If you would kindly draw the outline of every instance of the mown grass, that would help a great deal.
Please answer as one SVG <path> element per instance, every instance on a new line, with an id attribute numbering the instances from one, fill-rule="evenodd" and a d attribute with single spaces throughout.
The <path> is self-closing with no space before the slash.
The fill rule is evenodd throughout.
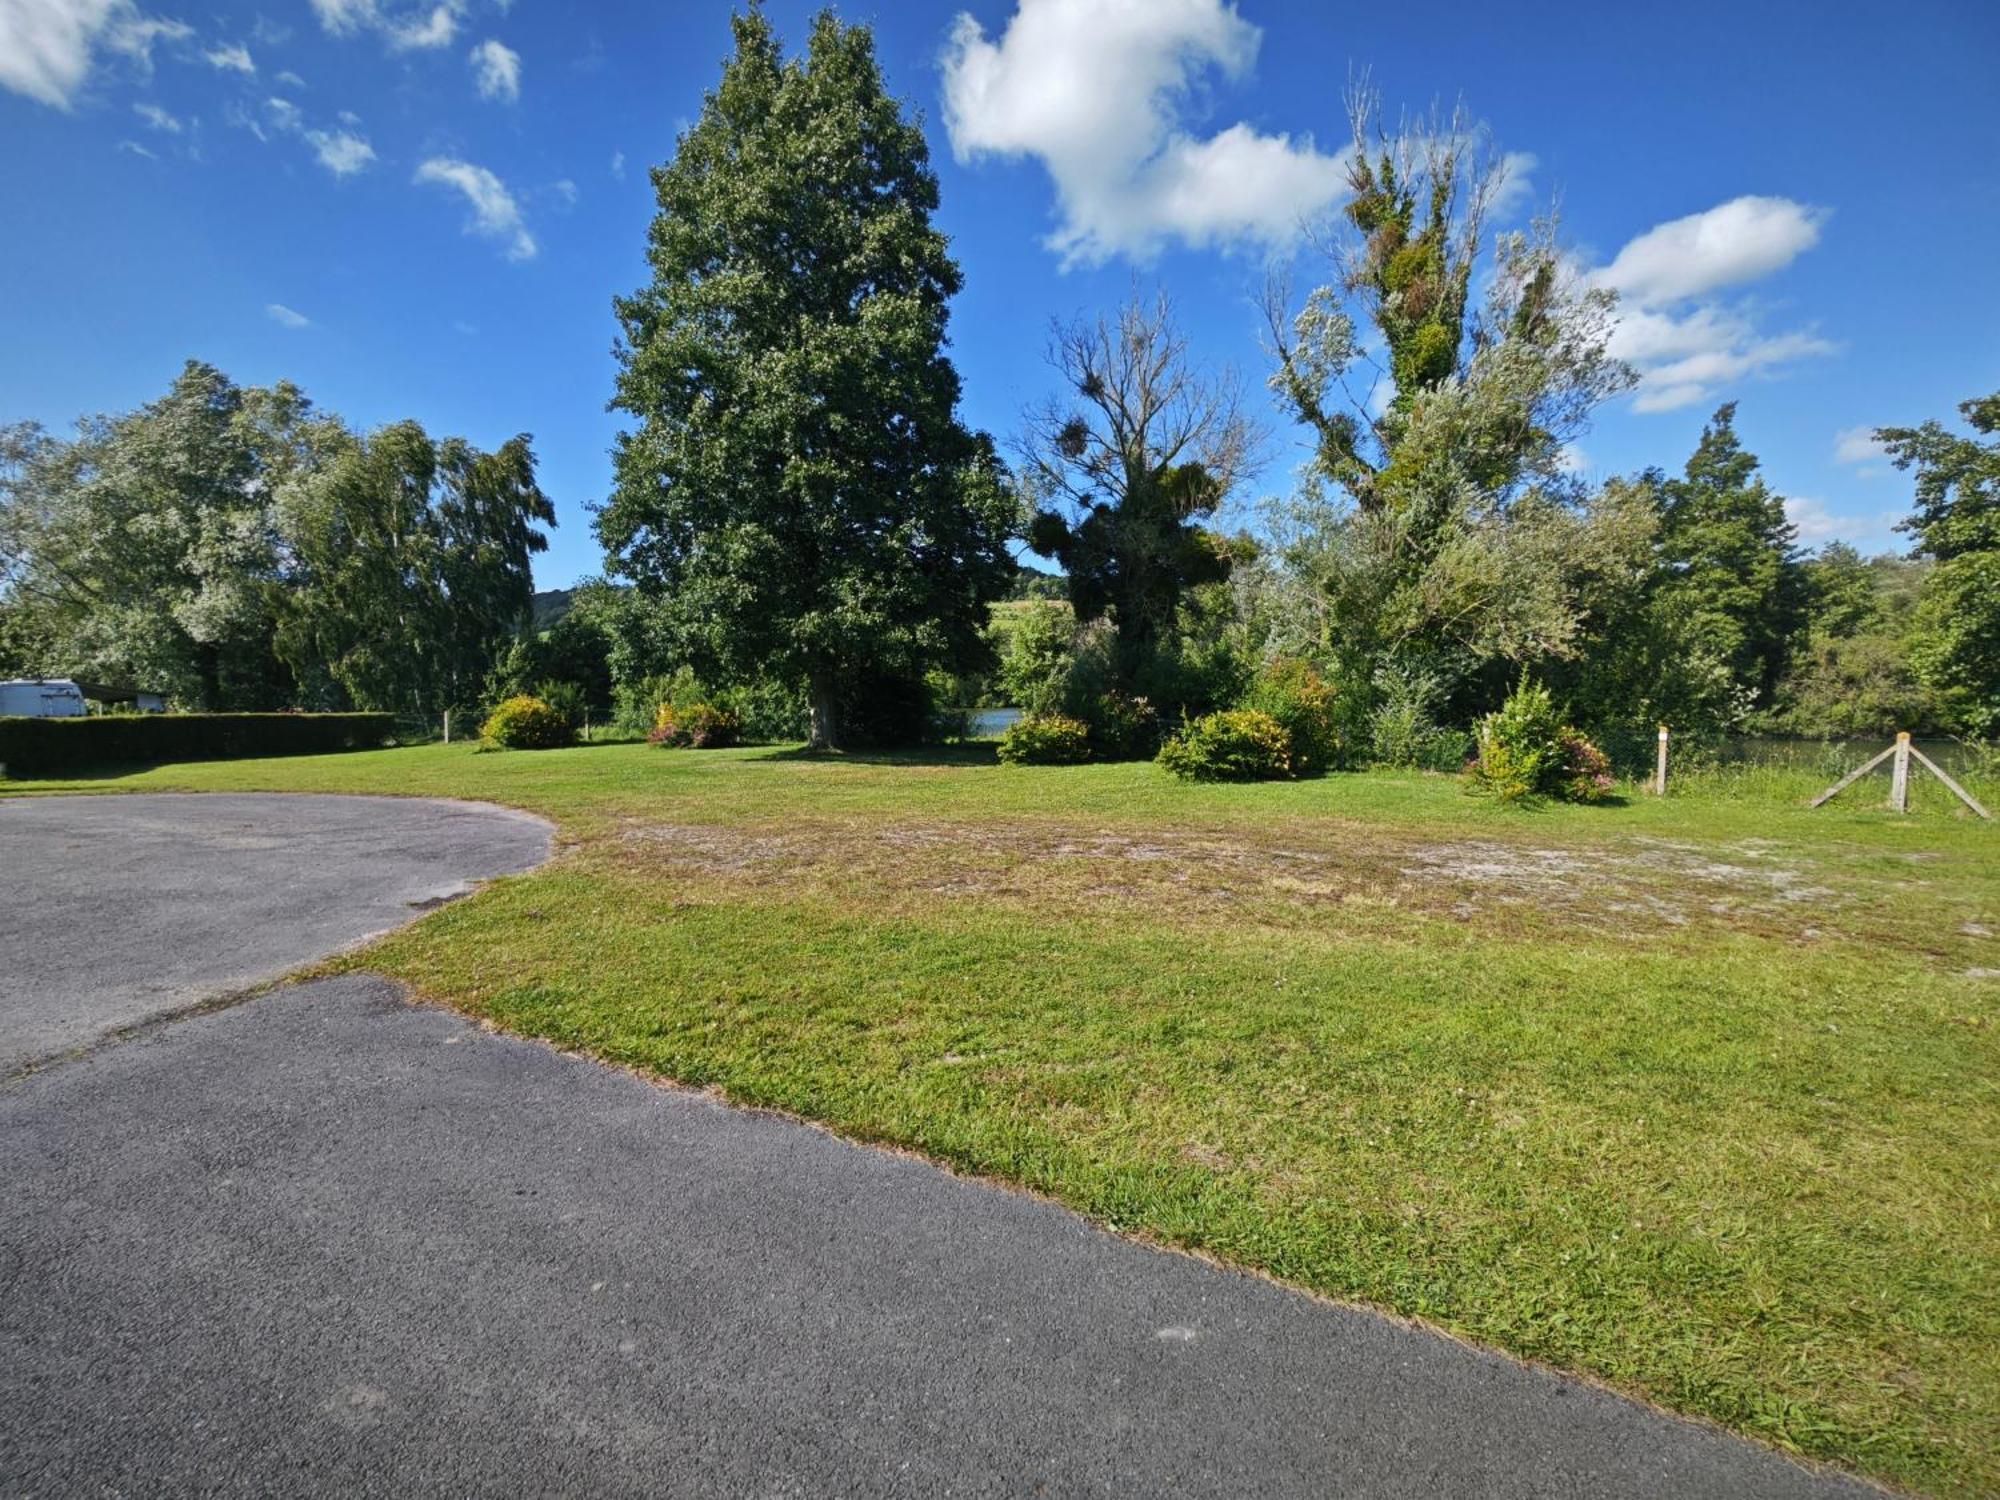
<path id="1" fill-rule="evenodd" d="M 1034 1187 L 1113 1225 L 1415 1317 L 1893 1482 L 1944 1493 L 2000 1490 L 2000 1031 L 2000 829 L 1957 816 L 1933 786 L 1906 820 L 1879 811 L 1880 787 L 1808 813 L 1813 774 L 1590 809 L 1496 810 L 1440 778 L 1374 774 L 1279 786 L 1181 787 L 1148 766 L 1007 769 L 985 753 L 821 762 L 765 749 L 701 754 L 609 745 L 540 754 L 479 754 L 466 747 L 173 767 L 68 784 L 74 790 L 261 789 L 485 797 L 554 817 L 566 841 L 557 863 L 439 912 L 356 959 L 497 1024 Z"/>

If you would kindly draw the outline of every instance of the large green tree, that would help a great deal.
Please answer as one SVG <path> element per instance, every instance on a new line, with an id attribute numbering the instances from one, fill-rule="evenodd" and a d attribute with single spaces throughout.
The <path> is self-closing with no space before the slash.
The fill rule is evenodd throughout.
<path id="1" fill-rule="evenodd" d="M 536 482 L 529 438 L 520 435 L 488 454 L 458 439 L 433 440 L 416 422 L 405 421 L 350 441 L 328 462 L 286 488 L 277 507 L 289 560 L 275 643 L 310 698 L 420 716 L 478 707 L 489 675 L 528 616 L 532 594 L 530 557 L 547 546 L 540 524 L 554 524 L 553 509 Z"/>
<path id="2" fill-rule="evenodd" d="M 272 494 L 342 438 L 338 423 L 315 415 L 297 387 L 241 388 L 212 366 L 190 361 L 164 396 L 131 413 L 83 419 L 74 439 L 61 439 L 30 425 L 0 431 L 0 596 L 15 621 L 8 634 L 35 643 L 12 668 L 163 692 L 190 708 L 263 710 L 287 705 L 294 690 L 290 672 L 273 652 L 274 589 L 283 571 L 285 550 L 272 516 Z"/>
<path id="3" fill-rule="evenodd" d="M 611 572 L 638 585 L 699 669 L 745 680 L 770 672 L 800 684 L 810 693 L 812 746 L 827 749 L 857 736 L 875 697 L 905 689 L 930 669 L 959 670 L 987 663 L 986 606 L 1004 592 L 1014 566 L 1006 544 L 1019 515 L 989 441 L 959 421 L 960 380 L 946 352 L 948 305 L 962 277 L 933 218 L 939 194 L 923 134 L 884 87 L 869 30 L 819 14 L 803 56 L 787 60 L 761 10 L 734 18 L 735 53 L 669 162 L 652 172 L 659 207 L 648 240 L 649 284 L 615 305 L 622 330 L 614 407 L 637 421 L 616 443 L 614 489 L 597 520 Z"/>
<path id="4" fill-rule="evenodd" d="M 1744 449 L 1734 428 L 1734 402 L 1717 409 L 1680 477 L 1666 481 L 1660 549 L 1669 580 L 1664 589 L 1688 613 L 1695 639 L 1727 667 L 1758 708 L 1770 708 L 1808 617 L 1811 585 L 1796 548 L 1796 530 L 1786 517 L 1783 500 L 1762 481 L 1757 457 Z"/>
<path id="5" fill-rule="evenodd" d="M 1915 428 L 1884 428 L 1876 434 L 1899 469 L 1915 470 L 1915 505 L 1904 529 L 1915 536 L 1920 554 L 1937 560 L 1924 582 L 1914 621 L 1911 657 L 1920 679 L 1942 697 L 1956 722 L 1978 734 L 2000 731 L 2000 392 L 1963 403 L 1959 410 L 1976 434 L 1994 438 L 1987 442 L 1953 433 L 1934 420 Z"/>

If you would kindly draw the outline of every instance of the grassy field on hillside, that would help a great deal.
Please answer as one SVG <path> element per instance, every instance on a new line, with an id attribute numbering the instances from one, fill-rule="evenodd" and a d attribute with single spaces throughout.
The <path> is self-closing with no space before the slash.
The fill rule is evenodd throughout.
<path id="1" fill-rule="evenodd" d="M 1952 814 L 1942 790 L 1919 782 L 1915 815 L 1883 813 L 1877 786 L 1810 813 L 1811 776 L 1775 774 L 1607 807 L 1506 811 L 1469 798 L 1448 778 L 1374 773 L 1283 785 L 1186 787 L 1149 765 L 1011 769 L 980 748 L 925 757 L 819 760 L 768 749 L 702 753 L 600 744 L 538 755 L 435 746 L 333 757 L 192 765 L 8 790 L 312 790 L 470 797 L 542 812 L 563 831 L 557 861 L 447 908 L 353 960 L 505 1027 L 1042 1190 L 1115 1227 L 1258 1268 L 1319 1292 L 1389 1308 L 1883 1479 L 1945 1494 L 2000 1491 L 2000 828 Z"/>

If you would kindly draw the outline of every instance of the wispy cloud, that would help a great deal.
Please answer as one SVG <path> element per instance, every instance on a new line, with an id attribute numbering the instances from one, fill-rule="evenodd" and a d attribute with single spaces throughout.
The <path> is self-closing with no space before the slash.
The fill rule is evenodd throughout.
<path id="1" fill-rule="evenodd" d="M 239 44 L 223 44 L 204 51 L 203 57 L 213 68 L 223 71 L 232 71 L 247 75 L 253 75 L 257 72 L 255 63 L 246 46 Z"/>
<path id="2" fill-rule="evenodd" d="M 378 0 L 310 0 L 324 31 L 337 36 L 352 36 L 366 31 L 380 35 L 391 49 L 399 51 L 431 49 L 449 46 L 456 38 L 463 9 L 462 0 L 447 0 L 430 8 L 393 13 L 384 10 Z"/>
<path id="3" fill-rule="evenodd" d="M 182 22 L 145 15 L 129 0 L 0 0 L 0 87 L 66 111 L 91 71 L 100 50 L 122 57 L 141 72 L 151 71 L 153 47 L 160 42 L 184 42 L 193 36 L 193 28 Z"/>
<path id="4" fill-rule="evenodd" d="M 471 207 L 473 216 L 466 226 L 467 232 L 502 242 L 508 260 L 523 261 L 534 258 L 540 248 L 526 226 L 517 200 L 496 175 L 484 167 L 459 160 L 441 157 L 428 159 L 419 166 L 413 180 L 417 183 L 443 186 L 458 191 Z"/>
<path id="5" fill-rule="evenodd" d="M 614 152 L 610 160 L 609 169 L 614 179 L 622 181 L 626 178 L 626 157 L 621 149 Z"/>
<path id="6" fill-rule="evenodd" d="M 283 304 L 274 302 L 266 305 L 265 312 L 272 321 L 287 329 L 303 329 L 311 326 L 311 320 L 306 316 Z"/>
<path id="7" fill-rule="evenodd" d="M 155 104 L 142 102 L 132 105 L 134 113 L 152 129 L 159 132 L 178 135 L 183 132 L 183 123 L 167 110 Z"/>
<path id="8" fill-rule="evenodd" d="M 1818 243 L 1825 212 L 1784 198 L 1744 197 L 1659 225 L 1628 242 L 1609 264 L 1589 273 L 1592 282 L 1618 292 L 1620 303 L 1610 351 L 1636 367 L 1641 378 L 1632 404 L 1641 413 L 1675 410 L 1714 397 L 1736 381 L 1770 375 L 1794 361 L 1837 352 L 1837 346 L 1810 327 L 1777 333 L 1766 332 L 1752 303 L 1724 301 L 1716 294 L 1778 273 Z"/>
<path id="9" fill-rule="evenodd" d="M 1842 429 L 1835 435 L 1834 456 L 1838 463 L 1853 466 L 1861 466 L 1864 473 L 1871 472 L 1871 466 L 1880 466 L 1887 458 L 1886 450 L 1874 435 L 1875 428 L 1869 424 Z"/>
<path id="10" fill-rule="evenodd" d="M 1342 157 L 1320 151 L 1310 137 L 1264 133 L 1242 122 L 1205 136 L 1194 133 L 1183 120 L 1189 100 L 1212 74 L 1239 81 L 1252 72 L 1262 33 L 1224 0 L 1175 0 L 1147 5 L 1121 0 L 1023 0 L 995 39 L 968 13 L 957 17 L 943 57 L 945 118 L 954 153 L 964 163 L 990 156 L 1039 159 L 1055 185 L 1060 222 L 1047 243 L 1069 263 L 1097 263 L 1118 255 L 1147 259 L 1170 242 L 1219 247 L 1248 243 L 1280 246 L 1296 240 L 1303 223 L 1336 202 L 1347 189 Z"/>
<path id="11" fill-rule="evenodd" d="M 483 98 L 500 100 L 510 103 L 517 102 L 520 94 L 521 60 L 519 54 L 495 39 L 487 39 L 474 47 L 469 55 L 479 95 Z"/>
<path id="12" fill-rule="evenodd" d="M 337 177 L 350 176 L 363 170 L 377 159 L 371 144 L 363 137 L 345 130 L 333 131 L 311 129 L 303 132 L 303 137 L 313 149 L 320 164 Z"/>

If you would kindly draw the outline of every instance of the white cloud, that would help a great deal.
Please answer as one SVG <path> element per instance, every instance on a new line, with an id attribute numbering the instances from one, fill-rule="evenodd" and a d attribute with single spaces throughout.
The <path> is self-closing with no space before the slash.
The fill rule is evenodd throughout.
<path id="1" fill-rule="evenodd" d="M 265 108 L 275 128 L 284 131 L 300 131 L 303 124 L 302 113 L 297 105 L 281 97 L 270 97 L 265 102 Z"/>
<path id="2" fill-rule="evenodd" d="M 140 143 L 129 139 L 119 140 L 116 146 L 116 150 L 129 153 L 150 161 L 158 161 L 156 153 Z"/>
<path id="3" fill-rule="evenodd" d="M 132 106 L 135 114 L 145 121 L 151 129 L 167 134 L 180 134 L 183 130 L 183 124 L 177 117 L 158 105 L 149 103 L 136 103 Z"/>
<path id="4" fill-rule="evenodd" d="M 502 100 L 511 103 L 519 100 L 521 56 L 496 39 L 487 39 L 474 47 L 468 58 L 473 68 L 478 92 L 482 98 Z"/>
<path id="5" fill-rule="evenodd" d="M 1818 241 L 1823 212 L 1782 198 L 1745 197 L 1654 227 L 1627 243 L 1608 265 L 1588 273 L 1592 283 L 1618 292 L 1620 303 L 1610 341 L 1610 352 L 1633 365 L 1641 377 L 1632 405 L 1639 412 L 1666 412 L 1709 399 L 1734 382 L 1769 374 L 1797 360 L 1835 353 L 1838 347 L 1809 328 L 1774 334 L 1764 333 L 1753 306 L 1723 303 L 1710 294 L 1781 271 Z"/>
<path id="6" fill-rule="evenodd" d="M 294 72 L 288 70 L 279 72 L 275 77 L 275 81 L 280 84 L 301 90 L 307 87 L 304 79 Z"/>
<path id="7" fill-rule="evenodd" d="M 337 177 L 343 177 L 360 172 L 376 159 L 376 153 L 365 138 L 344 130 L 332 132 L 314 129 L 303 131 L 304 139 L 312 146 L 320 164 Z"/>
<path id="8" fill-rule="evenodd" d="M 218 70 L 238 72 L 247 75 L 255 75 L 256 66 L 247 48 L 240 44 L 224 44 L 205 51 L 202 55 L 210 65 Z"/>
<path id="9" fill-rule="evenodd" d="M 1627 300 L 1650 305 L 1697 296 L 1766 276 L 1785 267 L 1818 242 L 1825 212 L 1783 198 L 1747 196 L 1659 225 L 1630 241 L 1598 275 L 1599 282 L 1616 290 Z"/>
<path id="10" fill-rule="evenodd" d="M 482 166 L 447 158 L 431 158 L 420 165 L 413 180 L 419 184 L 434 184 L 454 188 L 464 196 L 474 213 L 466 231 L 504 242 L 508 259 L 518 261 L 532 259 L 538 252 L 538 245 L 526 227 L 517 201 L 497 176 Z"/>
<path id="11" fill-rule="evenodd" d="M 439 4 L 427 14 L 387 23 L 384 30 L 390 45 L 394 50 L 426 50 L 447 47 L 456 39 L 458 24 L 458 8 L 451 4 Z"/>
<path id="12" fill-rule="evenodd" d="M 271 320 L 288 329 L 301 329 L 311 326 L 311 320 L 304 315 L 280 303 L 272 303 L 266 305 L 265 312 Z"/>
<path id="13" fill-rule="evenodd" d="M 1120 254 L 1146 259 L 1172 239 L 1194 246 L 1283 245 L 1295 239 L 1302 224 L 1336 202 L 1347 188 L 1342 157 L 1319 152 L 1310 138 L 1263 134 L 1245 122 L 1199 138 L 1182 124 L 1189 97 L 1211 73 L 1241 80 L 1253 66 L 1262 34 L 1223 0 L 1022 0 L 996 41 L 967 13 L 956 18 L 943 59 L 945 118 L 956 157 L 968 163 L 985 156 L 1040 158 L 1055 183 L 1060 218 L 1049 244 L 1068 262 L 1096 263 Z"/>
<path id="14" fill-rule="evenodd" d="M 610 161 L 610 171 L 614 179 L 621 181 L 625 179 L 626 173 L 626 157 L 622 151 L 614 151 Z"/>
<path id="15" fill-rule="evenodd" d="M 124 56 L 142 70 L 150 69 L 152 48 L 159 41 L 183 41 L 193 35 L 192 28 L 180 22 L 146 16 L 129 0 L 0 0 L 0 87 L 65 110 L 89 74 L 98 48 Z"/>
<path id="16" fill-rule="evenodd" d="M 446 0 L 426 11 L 421 9 L 399 15 L 385 14 L 377 0 L 310 0 L 323 29 L 335 36 L 351 36 L 369 30 L 380 34 L 393 51 L 434 49 L 448 46 L 455 40 L 463 7 L 462 0 Z"/>
<path id="17" fill-rule="evenodd" d="M 1836 461 L 1843 464 L 1859 466 L 1874 465 L 1887 458 L 1886 450 L 1874 435 L 1875 428 L 1869 424 L 1843 429 L 1836 434 L 1834 452 Z"/>
<path id="18" fill-rule="evenodd" d="M 360 30 L 381 23 L 375 0 L 311 0 L 312 8 L 325 31 L 338 36 L 350 35 Z"/>
<path id="19" fill-rule="evenodd" d="M 1809 497 L 1789 497 L 1783 502 L 1786 516 L 1796 530 L 1799 541 L 1816 550 L 1833 541 L 1846 542 L 1866 552 L 1895 550 L 1897 545 L 1894 528 L 1906 517 L 1900 510 L 1887 510 L 1865 515 L 1845 515 L 1835 512 L 1821 499 Z"/>

